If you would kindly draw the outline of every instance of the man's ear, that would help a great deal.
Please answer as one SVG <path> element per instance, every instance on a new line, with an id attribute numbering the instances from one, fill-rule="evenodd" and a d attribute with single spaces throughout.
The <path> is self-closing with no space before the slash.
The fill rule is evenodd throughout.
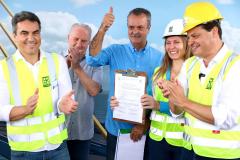
<path id="1" fill-rule="evenodd" d="M 16 35 L 17 34 L 13 32 L 12 35 L 12 36 L 15 40 Z"/>
<path id="2" fill-rule="evenodd" d="M 149 24 L 148 27 L 149 31 L 151 28 L 151 24 Z"/>
<path id="3" fill-rule="evenodd" d="M 214 37 L 219 36 L 218 33 L 218 28 L 216 26 L 212 28 L 212 30 Z"/>
<path id="4" fill-rule="evenodd" d="M 148 34 L 150 32 L 151 26 L 152 25 L 148 25 Z"/>
<path id="5" fill-rule="evenodd" d="M 70 36 L 68 33 L 67 39 L 68 37 L 68 41 Z"/>

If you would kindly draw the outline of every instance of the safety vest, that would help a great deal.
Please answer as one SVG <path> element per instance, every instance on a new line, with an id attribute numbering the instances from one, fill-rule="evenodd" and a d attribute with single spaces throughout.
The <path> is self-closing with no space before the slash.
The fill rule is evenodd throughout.
<path id="1" fill-rule="evenodd" d="M 65 127 L 65 115 L 57 115 L 57 101 L 59 98 L 58 84 L 57 79 L 59 62 L 57 54 L 53 54 L 45 53 L 46 57 L 43 57 L 42 61 L 39 67 L 38 80 L 36 84 L 32 73 L 23 60 L 16 61 L 15 55 L 11 56 L 8 60 L 4 59 L 0 63 L 3 69 L 4 77 L 8 84 L 8 89 L 10 93 L 10 104 L 15 106 L 26 105 L 28 98 L 33 95 L 33 94 L 37 87 L 39 90 L 39 97 L 38 102 L 36 108 L 33 113 L 20 120 L 16 121 L 11 121 L 7 123 L 7 128 L 8 138 L 9 144 L 12 150 L 19 151 L 33 151 L 38 149 L 44 146 L 48 142 L 52 144 L 61 144 L 63 140 L 67 138 L 67 131 Z"/>
<path id="2" fill-rule="evenodd" d="M 228 130 L 222 130 L 215 126 L 204 122 L 199 120 L 185 112 L 187 120 L 189 126 L 185 128 L 185 132 L 190 136 L 190 140 L 192 144 L 195 153 L 201 156 L 215 158 L 227 159 L 231 159 L 240 158 L 240 125 Z M 212 106 L 213 94 L 216 80 L 220 77 L 222 81 L 224 81 L 230 68 L 236 61 L 240 59 L 240 57 L 235 55 L 230 52 L 228 52 L 220 63 L 216 64 L 211 71 L 202 85 L 199 79 L 200 67 L 200 62 L 194 57 L 190 58 L 187 62 L 187 73 L 189 88 L 188 96 L 189 100 L 205 105 Z"/>
<path id="3" fill-rule="evenodd" d="M 161 113 L 160 111 L 156 110 L 152 110 L 151 117 L 150 116 L 151 121 L 150 132 L 149 134 L 150 138 L 156 141 L 160 141 L 164 138 L 170 144 L 174 146 L 181 146 L 181 148 L 184 144 L 183 140 L 184 122 L 184 118 L 176 118 L 172 117 L 165 113 Z M 153 93 L 155 100 L 156 100 L 160 102 L 160 107 L 164 105 L 168 107 L 169 109 L 169 106 L 168 99 L 164 97 L 161 91 L 158 86 L 152 86 L 154 94 Z M 163 79 L 167 79 L 166 72 L 163 77 Z M 159 68 L 159 67 L 155 69 L 155 73 Z"/>

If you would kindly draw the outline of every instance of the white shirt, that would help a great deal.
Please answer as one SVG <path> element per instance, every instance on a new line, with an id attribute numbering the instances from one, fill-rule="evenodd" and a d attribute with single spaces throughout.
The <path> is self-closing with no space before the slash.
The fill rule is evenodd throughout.
<path id="1" fill-rule="evenodd" d="M 9 122 L 9 115 L 11 110 L 14 106 L 15 105 L 10 105 L 10 96 L 9 91 L 7 86 L 7 82 L 4 78 L 2 66 L 0 66 L 0 120 L 3 121 Z M 61 56 L 59 54 L 59 72 L 58 77 L 59 93 L 59 97 L 60 97 L 58 101 L 60 101 L 62 97 L 72 90 L 72 86 L 68 70 L 65 59 Z M 21 59 L 23 60 L 32 72 L 34 76 L 35 82 L 33 83 L 38 83 L 37 78 L 40 64 L 42 63 L 43 57 L 46 57 L 45 52 L 41 50 L 40 55 L 40 60 L 33 65 L 26 61 L 19 51 L 17 50 L 15 54 L 16 55 L 16 59 L 17 61 Z M 55 149 L 59 147 L 59 143 L 58 145 L 54 145 L 49 143 L 45 143 L 47 144 L 43 147 L 33 152 L 35 152 L 47 150 L 51 150 Z"/>
<path id="2" fill-rule="evenodd" d="M 220 75 L 216 80 L 216 82 L 213 94 L 213 102 L 211 108 L 212 113 L 214 118 L 214 125 L 220 128 L 221 129 L 228 129 L 238 124 L 238 119 L 240 115 L 240 100 L 239 102 L 240 96 L 240 61 L 237 61 L 231 68 L 228 73 L 225 80 L 223 81 L 222 82 L 222 77 Z M 200 79 L 202 84 L 204 83 L 206 78 L 214 66 L 215 66 L 222 61 L 224 57 L 229 50 L 227 46 L 224 44 L 220 51 L 217 54 L 210 62 L 208 66 L 206 68 L 205 66 L 202 58 L 197 58 L 201 65 L 200 68 L 200 73 L 202 73 L 206 75 L 206 76 Z M 184 63 L 180 73 L 178 77 L 178 79 L 184 89 L 185 95 L 187 95 L 188 89 L 187 75 L 186 68 L 186 63 Z"/>

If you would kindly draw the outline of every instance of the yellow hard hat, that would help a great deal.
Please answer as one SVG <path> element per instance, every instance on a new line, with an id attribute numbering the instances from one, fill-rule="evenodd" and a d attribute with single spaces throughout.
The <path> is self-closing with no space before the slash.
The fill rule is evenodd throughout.
<path id="1" fill-rule="evenodd" d="M 185 9 L 184 18 L 184 28 L 183 32 L 185 32 L 195 27 L 200 24 L 202 24 L 215 20 L 219 20 L 223 19 L 219 11 L 212 3 L 208 2 L 196 2 L 191 4 Z"/>

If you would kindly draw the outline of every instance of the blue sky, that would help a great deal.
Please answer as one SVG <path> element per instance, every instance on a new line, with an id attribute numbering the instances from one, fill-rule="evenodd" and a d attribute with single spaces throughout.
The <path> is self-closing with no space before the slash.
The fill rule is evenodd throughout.
<path id="1" fill-rule="evenodd" d="M 111 5 L 113 7 L 115 18 L 115 22 L 106 35 L 103 46 L 105 47 L 113 43 L 123 43 L 128 42 L 126 22 L 127 22 L 127 15 L 130 10 L 137 7 L 143 7 L 152 12 L 152 27 L 148 39 L 149 43 L 154 47 L 162 51 L 163 45 L 162 34 L 167 23 L 172 19 L 182 17 L 185 7 L 196 0 L 165 0 L 167 1 L 159 0 L 121 0 L 47 0 L 3 0 L 14 14 L 15 13 L 24 10 L 35 12 L 40 18 L 42 22 L 42 48 L 48 51 L 60 52 L 66 49 L 67 45 L 66 42 L 68 31 L 71 25 L 76 22 L 87 23 L 93 28 L 93 34 L 95 34 L 101 22 L 104 15 L 108 10 Z M 240 13 L 240 0 L 211 0 L 211 2 L 215 4 L 222 14 L 224 20 L 222 24 L 223 32 L 223 38 L 226 43 L 237 52 L 240 53 L 240 19 L 239 21 Z M 0 10 L 0 20 L 11 32 L 10 19 L 1 5 Z M 0 43 L 4 45 L 8 52 L 13 52 L 14 49 L 10 45 L 6 37 L 4 36 L 2 31 L 0 31 Z"/>

